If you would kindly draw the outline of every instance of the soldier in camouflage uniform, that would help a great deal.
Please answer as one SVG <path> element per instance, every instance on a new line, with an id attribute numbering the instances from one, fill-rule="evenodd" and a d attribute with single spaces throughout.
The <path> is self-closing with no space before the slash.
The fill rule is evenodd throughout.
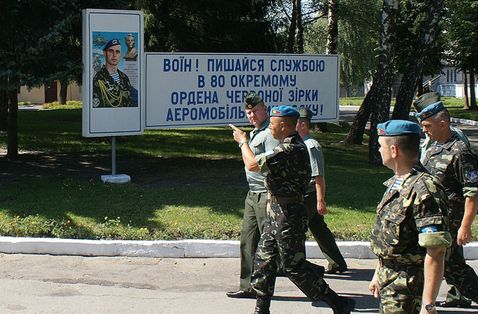
<path id="1" fill-rule="evenodd" d="M 255 156 L 247 145 L 243 145 L 247 140 L 245 133 L 232 125 L 234 138 L 240 145 L 243 159 L 246 167 L 251 171 L 259 171 L 266 174 L 266 187 L 269 194 L 268 213 L 268 219 L 260 239 L 254 262 L 253 287 L 257 294 L 255 313 L 260 314 L 269 313 L 270 299 L 273 294 L 277 270 L 277 260 L 281 265 L 285 275 L 305 293 L 310 299 L 325 301 L 337 313 L 350 313 L 356 303 L 351 299 L 338 296 L 327 284 L 323 278 L 324 268 L 309 262 L 305 259 L 305 235 L 307 228 L 307 212 L 303 202 L 303 197 L 310 178 L 310 166 L 307 148 L 295 130 L 297 120 L 299 113 L 290 106 L 279 106 L 271 109 L 270 128 L 273 137 L 282 143 L 271 151 Z"/>
<path id="2" fill-rule="evenodd" d="M 377 129 L 379 136 L 380 151 L 384 165 L 395 172 L 395 176 L 385 182 L 387 190 L 377 208 L 377 217 L 371 238 L 371 249 L 379 258 L 374 276 L 369 286 L 369 290 L 376 298 L 380 297 L 380 313 L 436 313 L 435 303 L 444 271 L 444 257 L 446 248 L 451 244 L 451 237 L 447 229 L 447 206 L 445 192 L 436 179 L 428 173 L 418 161 L 420 136 L 420 128 L 418 124 L 402 120 L 392 120 L 378 125 Z"/>
<path id="3" fill-rule="evenodd" d="M 121 45 L 118 39 L 112 39 L 107 43 L 103 49 L 103 53 L 105 58 L 105 65 L 96 74 L 93 79 L 93 108 L 100 108 L 125 107 L 137 107 L 137 103 L 133 101 L 132 96 L 133 89 L 131 84 L 127 75 L 118 69 L 118 65 L 121 53 Z"/>
<path id="4" fill-rule="evenodd" d="M 478 210 L 478 172 L 477 157 L 466 143 L 459 139 L 458 134 L 450 129 L 450 116 L 442 102 L 436 102 L 423 109 L 417 116 L 421 123 L 424 132 L 435 142 L 427 151 L 423 163 L 427 170 L 438 178 L 445 189 L 450 207 L 450 231 L 454 241 L 452 246 L 447 250 L 445 269 L 445 280 L 452 286 L 444 302 L 439 302 L 438 305 L 448 307 L 471 307 L 471 300 L 478 302 L 478 277 L 474 270 L 465 262 L 462 245 L 469 243 L 472 239 L 471 226 Z"/>

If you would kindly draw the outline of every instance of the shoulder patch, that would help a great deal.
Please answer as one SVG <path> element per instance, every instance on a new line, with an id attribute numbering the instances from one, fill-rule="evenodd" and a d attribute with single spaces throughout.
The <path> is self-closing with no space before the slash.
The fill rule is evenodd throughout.
<path id="1" fill-rule="evenodd" d="M 425 226 L 420 229 L 421 233 L 433 233 L 438 231 L 438 228 L 434 225 L 427 225 L 429 226 Z"/>
<path id="2" fill-rule="evenodd" d="M 465 176 L 470 183 L 477 183 L 478 181 L 478 171 L 470 171 L 466 173 Z"/>

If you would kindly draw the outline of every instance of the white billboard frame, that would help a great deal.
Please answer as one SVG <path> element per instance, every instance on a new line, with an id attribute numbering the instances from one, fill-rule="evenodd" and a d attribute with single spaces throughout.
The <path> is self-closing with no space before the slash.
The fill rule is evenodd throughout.
<path id="1" fill-rule="evenodd" d="M 135 135 L 144 134 L 144 49 L 144 18 L 143 11 L 92 9 L 86 9 L 82 11 L 83 17 L 83 77 L 82 92 L 83 98 L 82 135 L 86 137 L 101 137 Z M 117 61 L 119 78 L 115 78 L 120 85 L 117 95 L 112 82 L 108 84 L 107 75 L 99 76 L 105 65 L 105 55 L 104 49 L 109 41 L 117 39 L 116 53 L 120 50 L 121 54 Z M 130 44 L 133 40 L 133 46 L 127 47 L 127 40 Z M 101 97 L 98 97 L 98 85 Z M 105 78 L 101 80 L 97 78 Z"/>
<path id="2" fill-rule="evenodd" d="M 240 125 L 248 124 L 244 114 L 243 98 L 248 91 L 257 91 L 269 107 L 277 105 L 292 105 L 298 107 L 309 107 L 314 113 L 312 122 L 337 122 L 339 118 L 339 55 L 295 54 L 209 53 L 172 53 L 146 52 L 145 57 L 145 129 L 217 126 L 224 126 L 230 123 Z M 197 122 L 198 118 L 207 114 L 215 118 Z M 315 97 L 297 96 L 308 92 Z M 290 92 L 294 101 L 284 98 Z M 213 84 L 213 78 L 216 79 L 216 86 L 204 86 Z M 255 80 L 259 81 L 251 84 L 244 82 Z M 282 94 L 282 99 L 271 96 Z M 186 114 L 190 116 L 190 121 L 185 121 Z M 226 92 L 229 96 L 227 100 L 223 97 Z M 265 81 L 270 86 L 262 86 Z M 220 71 L 216 68 L 219 63 Z M 224 84 L 220 82 L 221 76 Z"/>

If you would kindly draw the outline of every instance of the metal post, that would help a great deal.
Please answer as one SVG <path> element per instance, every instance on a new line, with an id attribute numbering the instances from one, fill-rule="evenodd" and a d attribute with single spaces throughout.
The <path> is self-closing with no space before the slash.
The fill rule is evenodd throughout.
<path id="1" fill-rule="evenodd" d="M 116 174 L 116 137 L 114 136 L 112 136 L 112 155 L 112 176 L 115 176 Z"/>

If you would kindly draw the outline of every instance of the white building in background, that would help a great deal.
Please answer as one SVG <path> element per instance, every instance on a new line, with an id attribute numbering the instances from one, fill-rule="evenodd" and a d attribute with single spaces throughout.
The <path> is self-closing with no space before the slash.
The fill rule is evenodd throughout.
<path id="1" fill-rule="evenodd" d="M 445 66 L 440 70 L 440 75 L 435 77 L 431 79 L 431 90 L 438 92 L 442 96 L 454 97 L 459 98 L 463 98 L 465 94 L 464 91 L 464 77 L 463 73 L 459 68 L 451 66 Z M 475 91 L 478 92 L 478 87 L 475 83 Z M 470 89 L 468 86 L 468 95 L 470 95 Z"/>

